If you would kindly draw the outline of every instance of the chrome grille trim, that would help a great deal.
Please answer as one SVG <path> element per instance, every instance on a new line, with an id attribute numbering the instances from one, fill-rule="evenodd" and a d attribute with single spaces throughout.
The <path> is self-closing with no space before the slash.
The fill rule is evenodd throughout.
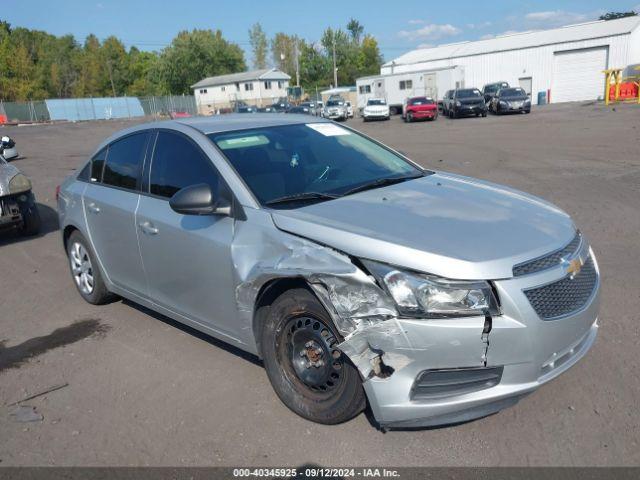
<path id="1" fill-rule="evenodd" d="M 588 304 L 597 288 L 598 280 L 598 274 L 592 257 L 589 256 L 579 273 L 575 277 L 567 276 L 559 280 L 546 285 L 524 290 L 524 294 L 539 317 L 544 320 L 556 320 L 576 313 L 584 309 Z"/>
<path id="2" fill-rule="evenodd" d="M 572 241 L 564 247 L 549 254 L 518 264 L 513 267 L 513 275 L 516 277 L 535 273 L 555 267 L 561 263 L 561 259 L 576 252 L 580 249 L 582 242 L 582 234 L 578 231 Z"/>

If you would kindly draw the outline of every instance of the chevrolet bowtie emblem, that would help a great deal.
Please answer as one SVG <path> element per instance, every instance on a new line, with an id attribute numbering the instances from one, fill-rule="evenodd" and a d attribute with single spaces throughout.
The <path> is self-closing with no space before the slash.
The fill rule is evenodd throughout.
<path id="1" fill-rule="evenodd" d="M 566 272 L 572 279 L 580 273 L 581 269 L 585 262 L 579 257 L 577 257 L 570 260 L 564 259 L 563 258 L 563 262 L 566 266 L 565 267 Z"/>

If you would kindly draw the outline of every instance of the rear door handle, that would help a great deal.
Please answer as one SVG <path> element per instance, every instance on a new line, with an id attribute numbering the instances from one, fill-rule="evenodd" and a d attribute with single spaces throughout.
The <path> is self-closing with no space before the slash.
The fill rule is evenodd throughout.
<path id="1" fill-rule="evenodd" d="M 150 235 L 155 235 L 159 233 L 159 231 L 151 222 L 147 221 L 139 223 L 139 227 L 143 232 L 144 233 Z"/>
<path id="2" fill-rule="evenodd" d="M 96 214 L 100 212 L 100 208 L 94 203 L 89 203 L 87 207 L 89 211 Z"/>

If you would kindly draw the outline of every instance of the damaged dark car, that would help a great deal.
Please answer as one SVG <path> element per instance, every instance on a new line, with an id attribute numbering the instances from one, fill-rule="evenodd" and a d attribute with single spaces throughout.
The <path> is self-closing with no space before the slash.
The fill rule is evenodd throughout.
<path id="1" fill-rule="evenodd" d="M 275 393 L 291 411 L 317 423 L 334 424 L 352 419 L 368 405 L 381 428 L 429 426 L 462 422 L 500 411 L 567 370 L 584 356 L 597 338 L 600 278 L 598 264 L 588 241 L 565 212 L 545 201 L 510 188 L 454 174 L 426 170 L 394 150 L 351 129 L 306 115 L 266 115 L 183 119 L 139 125 L 118 133 L 101 144 L 88 162 L 61 185 L 58 204 L 62 237 L 75 286 L 86 301 L 100 305 L 120 295 L 261 357 Z"/>

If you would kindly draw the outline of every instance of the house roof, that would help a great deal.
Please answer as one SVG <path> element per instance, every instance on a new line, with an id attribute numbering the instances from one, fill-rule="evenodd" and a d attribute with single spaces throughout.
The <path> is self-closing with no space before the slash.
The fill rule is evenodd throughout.
<path id="1" fill-rule="evenodd" d="M 385 63 L 382 67 L 389 67 L 395 65 L 410 64 L 475 55 L 494 52 L 530 48 L 545 45 L 550 45 L 625 34 L 630 33 L 640 25 L 640 16 L 634 16 L 615 20 L 605 21 L 597 21 L 566 26 L 548 30 L 524 32 L 498 36 L 494 38 L 476 41 L 470 41 L 414 50 L 403 55 L 390 62 Z"/>
<path id="2" fill-rule="evenodd" d="M 272 80 L 289 80 L 291 77 L 287 74 L 277 69 L 263 69 L 258 70 L 208 77 L 192 85 L 191 88 L 197 88 L 231 84 L 241 82 L 260 80 L 264 78 Z"/>

